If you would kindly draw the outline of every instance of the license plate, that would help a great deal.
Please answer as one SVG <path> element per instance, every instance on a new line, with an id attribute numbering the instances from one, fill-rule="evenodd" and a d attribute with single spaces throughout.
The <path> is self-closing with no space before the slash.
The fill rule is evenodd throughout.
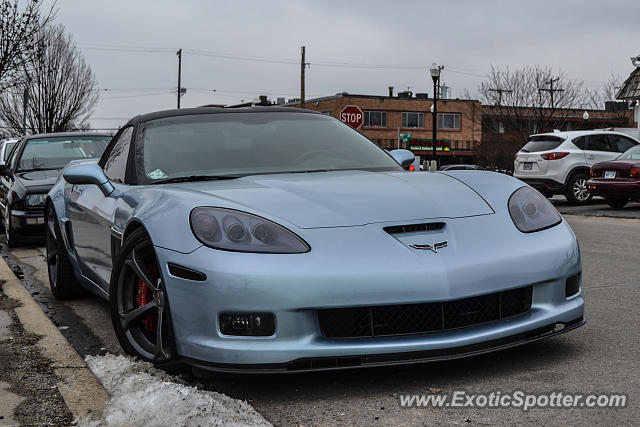
<path id="1" fill-rule="evenodd" d="M 615 179 L 616 175 L 616 171 L 605 171 L 604 176 L 605 179 Z"/>
<path id="2" fill-rule="evenodd" d="M 534 164 L 530 162 L 526 162 L 524 163 L 523 164 L 523 170 L 532 170 L 532 165 Z"/>
<path id="3" fill-rule="evenodd" d="M 25 222 L 29 225 L 35 225 L 44 224 L 44 218 L 27 218 Z"/>

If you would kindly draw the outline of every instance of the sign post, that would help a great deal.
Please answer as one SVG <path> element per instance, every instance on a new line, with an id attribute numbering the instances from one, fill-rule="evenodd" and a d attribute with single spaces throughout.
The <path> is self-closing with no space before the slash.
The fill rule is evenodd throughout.
<path id="1" fill-rule="evenodd" d="M 339 117 L 342 122 L 350 126 L 355 129 L 359 128 L 363 125 L 364 119 L 364 114 L 360 107 L 356 105 L 346 105 L 342 110 Z"/>

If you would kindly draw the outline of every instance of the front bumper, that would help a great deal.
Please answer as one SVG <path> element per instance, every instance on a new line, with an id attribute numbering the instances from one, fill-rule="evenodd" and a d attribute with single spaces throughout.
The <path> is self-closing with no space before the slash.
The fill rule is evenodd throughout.
<path id="1" fill-rule="evenodd" d="M 14 233 L 21 238 L 25 239 L 40 240 L 44 239 L 45 235 L 45 225 L 44 210 L 30 210 L 26 211 L 22 210 L 11 210 L 11 215 L 10 219 L 12 228 Z"/>
<path id="2" fill-rule="evenodd" d="M 565 298 L 566 279 L 581 272 L 579 249 L 573 233 L 566 223 L 537 233 L 526 234 L 502 225 L 504 232 L 495 233 L 495 221 L 511 220 L 496 214 L 472 218 L 446 219 L 447 227 L 438 233 L 425 236 L 413 234 L 394 239 L 377 224 L 351 228 L 347 240 L 340 228 L 304 230 L 301 237 L 311 243 L 312 251 L 305 254 L 281 255 L 233 253 L 201 247 L 188 255 L 157 247 L 156 253 L 165 278 L 178 354 L 194 366 L 221 371 L 249 371 L 262 372 L 321 369 L 418 362 L 468 356 L 524 343 L 557 333 L 556 326 L 562 323 L 567 331 L 583 323 L 584 301 L 580 293 Z M 533 285 L 531 309 L 521 315 L 464 328 L 437 333 L 367 338 L 328 338 L 320 331 L 317 311 L 328 308 L 385 305 L 454 300 Z M 269 312 L 276 316 L 276 334 L 266 337 L 223 336 L 218 325 L 219 314 L 224 312 Z M 167 263 L 174 263 L 205 273 L 208 279 L 199 282 L 178 278 L 169 273 Z M 407 243 L 426 239 L 448 240 L 449 245 L 436 253 L 409 249 Z"/>

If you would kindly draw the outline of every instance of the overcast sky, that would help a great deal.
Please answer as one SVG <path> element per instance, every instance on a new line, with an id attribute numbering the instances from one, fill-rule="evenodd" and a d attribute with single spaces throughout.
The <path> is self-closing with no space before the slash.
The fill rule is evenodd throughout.
<path id="1" fill-rule="evenodd" d="M 91 121 L 94 128 L 117 128 L 133 115 L 161 109 L 175 108 L 177 79 L 177 48 L 183 48 L 182 86 L 189 92 L 181 99 L 183 108 L 213 103 L 229 104 L 252 100 L 260 94 L 290 98 L 299 96 L 300 46 L 306 45 L 309 66 L 306 83 L 307 99 L 343 92 L 386 95 L 388 85 L 400 90 L 432 93 L 432 83 L 426 68 L 433 62 L 444 65 L 443 82 L 453 88 L 453 97 L 460 96 L 466 87 L 473 93 L 491 65 L 516 67 L 538 64 L 566 71 L 570 77 L 584 80 L 587 87 L 598 87 L 614 73 L 626 77 L 632 69 L 629 56 L 640 54 L 640 1 L 600 0 L 529 1 L 499 0 L 385 0 L 337 1 L 269 0 L 251 1 L 179 0 L 57 0 L 58 22 L 64 24 L 84 54 L 98 80 L 102 95 Z M 370 67 L 352 68 L 351 64 L 374 64 Z M 379 66 L 398 66 L 404 68 L 390 69 Z"/>

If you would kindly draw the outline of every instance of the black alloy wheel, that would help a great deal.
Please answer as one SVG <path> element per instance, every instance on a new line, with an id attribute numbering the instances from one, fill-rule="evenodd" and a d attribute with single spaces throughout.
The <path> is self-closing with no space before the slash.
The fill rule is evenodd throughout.
<path id="1" fill-rule="evenodd" d="M 174 344 L 169 313 L 168 301 L 164 284 L 151 240 L 143 229 L 137 229 L 126 239 L 112 273 L 110 288 L 111 316 L 113 325 L 120 344 L 127 354 L 159 364 L 171 361 L 174 357 Z"/>

